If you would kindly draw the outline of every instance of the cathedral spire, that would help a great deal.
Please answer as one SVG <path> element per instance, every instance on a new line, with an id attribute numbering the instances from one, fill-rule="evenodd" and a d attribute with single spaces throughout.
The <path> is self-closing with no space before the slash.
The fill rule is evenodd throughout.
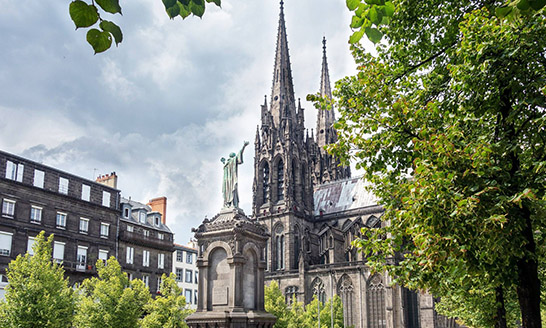
<path id="1" fill-rule="evenodd" d="M 295 100 L 292 76 L 289 53 L 284 14 L 284 2 L 280 1 L 280 10 L 278 31 L 274 66 L 273 79 L 271 102 L 271 112 L 275 125 L 278 126 L 282 117 L 286 114 L 295 121 L 296 117 Z"/>
<path id="2" fill-rule="evenodd" d="M 330 143 L 335 142 L 336 134 L 333 128 L 333 125 L 335 121 L 335 117 L 333 108 L 328 110 L 319 109 L 317 115 L 317 142 L 322 151 L 323 147 Z M 322 41 L 323 47 L 322 67 L 321 74 L 320 93 L 322 97 L 332 98 L 326 51 L 326 40 L 324 36 Z"/>
<path id="3" fill-rule="evenodd" d="M 326 49 L 326 39 L 324 36 L 322 41 L 323 45 L 323 52 L 322 65 L 321 78 L 320 93 L 322 97 L 325 97 L 332 98 L 330 82 L 328 66 L 327 60 Z"/>

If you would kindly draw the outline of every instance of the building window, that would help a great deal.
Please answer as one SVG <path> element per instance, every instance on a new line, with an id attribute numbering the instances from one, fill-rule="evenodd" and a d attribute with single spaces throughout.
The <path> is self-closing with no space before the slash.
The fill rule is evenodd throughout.
<path id="1" fill-rule="evenodd" d="M 143 250 L 143 264 L 141 264 L 145 267 L 148 267 L 149 265 L 150 252 L 146 250 Z"/>
<path id="2" fill-rule="evenodd" d="M 176 261 L 179 262 L 183 262 L 183 251 L 181 250 L 177 250 L 176 253 Z"/>
<path id="3" fill-rule="evenodd" d="M 133 274 L 131 273 L 127 273 L 127 276 L 129 281 L 133 280 Z"/>
<path id="4" fill-rule="evenodd" d="M 157 293 L 159 293 L 161 289 L 162 280 L 160 275 L 158 278 L 157 276 L 157 288 L 156 286 Z"/>
<path id="5" fill-rule="evenodd" d="M 181 282 L 183 281 L 183 269 L 181 268 L 176 268 L 175 271 L 176 277 L 176 281 Z"/>
<path id="6" fill-rule="evenodd" d="M 23 164 L 17 164 L 8 160 L 6 166 L 6 179 L 14 180 L 15 181 L 22 182 L 23 180 L 24 166 Z"/>
<path id="7" fill-rule="evenodd" d="M 146 213 L 144 211 L 140 211 L 139 214 L 139 222 L 141 223 L 145 223 L 146 221 Z"/>
<path id="8" fill-rule="evenodd" d="M 58 212 L 57 211 L 56 218 L 56 224 L 57 228 L 62 228 L 63 230 L 66 226 L 67 213 L 66 215 L 66 213 Z"/>
<path id="9" fill-rule="evenodd" d="M 65 244 L 66 243 L 62 242 L 55 241 L 53 247 L 53 257 L 56 262 L 60 263 L 64 260 L 64 256 Z"/>
<path id="10" fill-rule="evenodd" d="M 8 256 L 11 254 L 12 236 L 13 234 L 8 232 L 0 231 L 0 255 L 3 256 Z"/>
<path id="11" fill-rule="evenodd" d="M 149 276 L 147 275 L 143 275 L 142 278 L 142 280 L 147 288 L 149 288 Z"/>
<path id="12" fill-rule="evenodd" d="M 90 201 L 90 186 L 88 185 L 82 184 L 82 186 L 81 199 L 86 201 Z"/>
<path id="13" fill-rule="evenodd" d="M 164 261 L 165 255 L 163 253 L 159 253 L 161 254 L 158 254 L 158 268 L 160 269 L 164 269 Z"/>
<path id="14" fill-rule="evenodd" d="M 164 240 L 164 234 L 162 233 L 158 233 L 158 239 L 160 240 Z"/>
<path id="15" fill-rule="evenodd" d="M 290 286 L 285 289 L 285 301 L 287 305 L 291 306 L 296 299 L 298 288 L 299 287 L 294 286 Z"/>
<path id="16" fill-rule="evenodd" d="M 103 262 L 106 262 L 108 258 L 108 250 L 105 250 L 99 249 L 98 259 L 101 260 L 103 260 Z"/>
<path id="17" fill-rule="evenodd" d="M 193 263 L 193 253 L 187 252 L 186 253 L 186 263 L 191 264 Z"/>
<path id="18" fill-rule="evenodd" d="M 40 207 L 35 206 L 31 206 L 30 217 L 30 222 L 33 223 L 38 223 L 38 225 L 41 221 L 42 215 L 42 208 Z"/>
<path id="19" fill-rule="evenodd" d="M 270 185 L 269 187 L 270 172 L 268 163 L 264 163 L 263 171 L 262 190 L 263 203 L 267 203 L 269 200 L 269 193 Z"/>
<path id="20" fill-rule="evenodd" d="M 154 220 L 155 226 L 159 227 L 160 225 L 160 218 L 157 216 L 155 216 Z"/>
<path id="21" fill-rule="evenodd" d="M 30 255 L 34 255 L 34 251 L 33 248 L 35 241 L 35 237 L 30 237 L 29 235 L 27 243 L 27 253 Z"/>
<path id="22" fill-rule="evenodd" d="M 100 232 L 101 239 L 102 238 L 108 238 L 109 234 L 109 224 L 107 223 L 101 223 Z"/>
<path id="23" fill-rule="evenodd" d="M 87 251 L 88 247 L 82 246 L 78 246 L 77 251 L 77 262 L 76 269 L 82 271 L 83 271 L 86 269 L 87 261 Z"/>
<path id="24" fill-rule="evenodd" d="M 192 290 L 190 289 L 185 289 L 185 294 L 186 302 L 189 304 L 193 303 L 192 302 Z"/>
<path id="25" fill-rule="evenodd" d="M 134 227 L 129 225 L 127 227 L 127 231 L 130 232 L 134 232 Z"/>
<path id="26" fill-rule="evenodd" d="M 134 248 L 132 247 L 127 247 L 126 250 L 126 263 L 129 264 L 133 264 L 134 252 Z"/>
<path id="27" fill-rule="evenodd" d="M 367 295 L 368 327 L 373 328 L 386 328 L 386 320 L 385 297 L 385 289 L 381 277 L 378 275 L 374 275 L 370 280 L 368 284 Z"/>
<path id="28" fill-rule="evenodd" d="M 194 304 L 197 304 L 198 302 L 198 290 L 194 290 Z"/>
<path id="29" fill-rule="evenodd" d="M 129 218 L 129 208 L 124 208 L 124 218 Z"/>
<path id="30" fill-rule="evenodd" d="M 88 233 L 89 219 L 84 218 L 80 218 L 79 231 L 81 233 L 86 234 Z"/>
<path id="31" fill-rule="evenodd" d="M 193 275 L 193 271 L 188 269 L 186 269 L 185 274 L 185 282 L 188 283 L 192 283 Z"/>
<path id="32" fill-rule="evenodd" d="M 61 177 L 59 177 L 59 186 L 58 191 L 59 193 L 67 195 L 68 193 L 69 180 L 65 178 Z"/>
<path id="33" fill-rule="evenodd" d="M 35 169 L 34 172 L 34 177 L 33 184 L 35 187 L 42 188 L 44 187 L 44 179 L 45 173 L 42 171 Z"/>
<path id="34" fill-rule="evenodd" d="M 2 210 L 2 214 L 5 216 L 12 217 L 14 216 L 15 204 L 16 202 L 12 200 L 4 199 L 3 202 Z"/>
<path id="35" fill-rule="evenodd" d="M 280 159 L 277 165 L 277 201 L 283 200 L 284 198 L 284 171 L 283 161 L 281 160 Z"/>
<path id="36" fill-rule="evenodd" d="M 102 205 L 106 207 L 110 207 L 110 200 L 111 196 L 109 192 L 103 191 L 102 200 Z"/>
<path id="37" fill-rule="evenodd" d="M 146 237 L 149 237 L 150 233 L 149 231 L 144 229 L 143 231 L 143 235 Z"/>

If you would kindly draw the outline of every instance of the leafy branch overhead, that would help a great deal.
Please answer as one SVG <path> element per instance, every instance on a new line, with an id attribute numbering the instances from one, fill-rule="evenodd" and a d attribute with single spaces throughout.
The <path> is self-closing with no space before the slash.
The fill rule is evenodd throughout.
<path id="1" fill-rule="evenodd" d="M 395 13 L 395 6 L 392 1 L 380 0 L 346 0 L 346 4 L 349 10 L 354 12 L 350 26 L 354 31 L 350 38 L 349 42 L 352 44 L 358 43 L 364 35 L 375 44 L 381 41 L 385 31 L 381 31 L 388 26 Z M 497 17 L 511 21 L 516 20 L 523 16 L 531 15 L 543 9 L 546 5 L 546 0 L 512 0 L 504 3 L 498 6 L 492 6 L 491 11 L 495 13 Z"/>
<path id="2" fill-rule="evenodd" d="M 114 41 L 116 46 L 123 41 L 123 36 L 121 28 L 113 22 L 103 18 L 109 14 L 118 14 L 122 15 L 122 9 L 118 0 L 91 0 L 91 3 L 80 0 L 75 0 L 70 3 L 69 8 L 69 14 L 77 29 L 80 28 L 89 28 L 86 38 L 88 43 L 92 46 L 95 53 L 100 53 L 109 49 Z M 169 18 L 173 19 L 178 16 L 184 19 L 192 14 L 200 18 L 204 15 L 205 9 L 205 1 L 221 7 L 221 0 L 162 0 Z M 96 24 L 99 23 L 97 28 Z"/>

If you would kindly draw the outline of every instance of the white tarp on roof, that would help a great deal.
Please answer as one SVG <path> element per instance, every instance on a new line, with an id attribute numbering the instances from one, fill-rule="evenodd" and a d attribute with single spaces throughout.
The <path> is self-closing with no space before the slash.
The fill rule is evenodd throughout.
<path id="1" fill-rule="evenodd" d="M 377 205 L 377 198 L 369 191 L 365 189 L 366 183 L 361 177 L 359 177 L 337 181 L 321 185 L 318 188 L 314 193 L 314 215 L 320 215 L 321 211 L 323 215 L 345 211 Z"/>

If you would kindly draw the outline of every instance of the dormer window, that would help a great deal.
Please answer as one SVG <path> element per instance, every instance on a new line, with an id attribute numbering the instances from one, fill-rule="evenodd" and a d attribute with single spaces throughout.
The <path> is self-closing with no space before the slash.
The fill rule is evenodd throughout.
<path id="1" fill-rule="evenodd" d="M 155 226 L 159 227 L 160 225 L 160 218 L 159 216 L 155 216 L 154 220 Z"/>
<path id="2" fill-rule="evenodd" d="M 128 218 L 129 216 L 129 210 L 128 208 L 124 208 L 124 218 Z"/>
<path id="3" fill-rule="evenodd" d="M 141 223 L 145 223 L 146 221 L 146 213 L 144 211 L 140 211 L 139 214 L 139 222 Z"/>

